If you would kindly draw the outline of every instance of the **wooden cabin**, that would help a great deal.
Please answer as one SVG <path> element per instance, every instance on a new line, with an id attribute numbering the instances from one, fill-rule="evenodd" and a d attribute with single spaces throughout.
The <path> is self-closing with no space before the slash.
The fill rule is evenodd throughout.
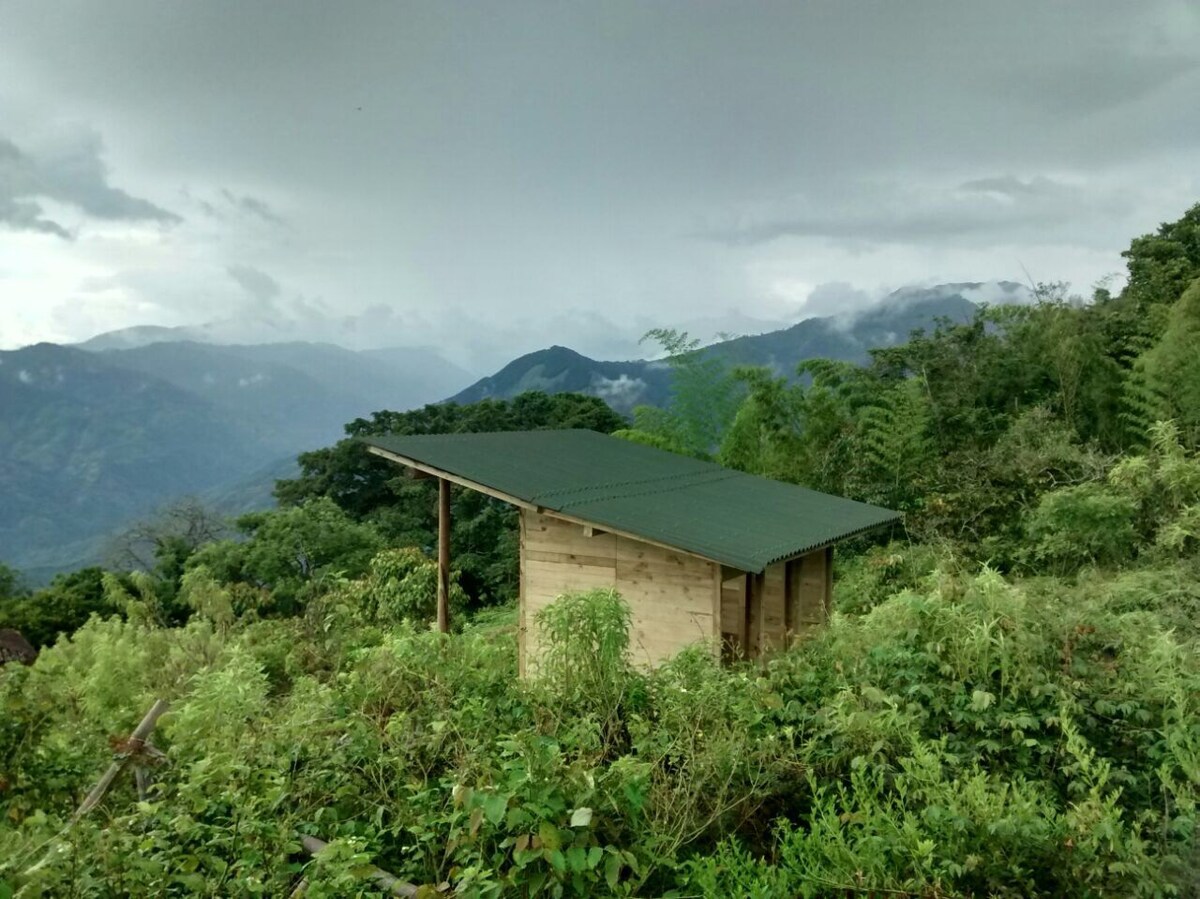
<path id="1" fill-rule="evenodd" d="M 563 593 L 614 587 L 629 605 L 632 619 L 630 642 L 634 661 L 652 667 L 690 643 L 705 642 L 726 656 L 758 657 L 821 624 L 829 611 L 834 543 L 899 520 L 896 512 L 745 473 L 587 430 L 539 431 L 379 437 L 364 440 L 371 452 L 407 467 L 415 476 L 439 478 L 439 627 L 447 629 L 446 606 L 450 562 L 449 491 L 452 483 L 516 505 L 520 516 L 520 661 L 522 674 L 537 666 L 536 613 Z"/>

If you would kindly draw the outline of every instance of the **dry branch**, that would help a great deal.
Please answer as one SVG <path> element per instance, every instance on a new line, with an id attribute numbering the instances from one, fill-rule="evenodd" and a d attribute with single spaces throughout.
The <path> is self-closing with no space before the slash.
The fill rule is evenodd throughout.
<path id="1" fill-rule="evenodd" d="M 124 745 L 123 750 L 97 782 L 69 821 L 68 828 L 75 824 L 99 803 L 113 782 L 135 755 L 142 751 L 159 718 L 168 710 L 169 704 L 162 700 L 156 700 Z"/>
<path id="2" fill-rule="evenodd" d="M 418 895 L 418 887 L 410 883 L 401 880 L 379 868 L 375 867 L 368 876 L 370 880 L 382 889 L 390 892 L 396 896 L 412 899 Z M 301 837 L 301 842 L 306 851 L 315 856 L 329 846 L 327 842 L 312 836 L 305 835 Z"/>

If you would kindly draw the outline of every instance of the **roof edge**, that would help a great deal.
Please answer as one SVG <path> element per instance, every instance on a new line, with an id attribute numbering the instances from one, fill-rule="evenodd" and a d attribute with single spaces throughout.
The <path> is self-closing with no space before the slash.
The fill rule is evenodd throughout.
<path id="1" fill-rule="evenodd" d="M 735 558 L 720 551 L 721 547 L 690 548 L 666 541 L 660 537 L 647 536 L 629 528 L 628 524 L 608 521 L 605 516 L 586 515 L 586 508 L 572 508 L 569 499 L 574 490 L 550 490 L 545 495 L 530 493 L 524 497 L 511 494 L 472 478 L 392 450 L 368 436 L 355 436 L 354 441 L 363 444 L 371 454 L 419 472 L 438 477 L 462 487 L 479 492 L 514 506 L 584 526 L 591 525 L 630 539 L 749 573 L 760 574 L 771 566 L 901 522 L 904 516 L 901 512 L 826 494 L 821 495 L 890 513 L 882 519 L 831 536 L 818 542 L 793 548 L 776 544 L 761 561 L 748 554 Z M 714 470 L 727 472 L 729 476 L 739 474 L 763 480 L 772 480 L 712 464 Z M 456 435 L 382 435 L 387 436 L 427 437 L 436 438 Z M 561 429 L 603 436 L 599 433 L 585 429 Z M 695 472 L 677 477 L 691 479 Z M 498 435 L 512 432 L 490 432 Z"/>
<path id="2" fill-rule="evenodd" d="M 611 533 L 671 551 L 685 554 L 719 565 L 730 563 L 678 545 L 663 542 L 595 518 L 588 518 L 548 506 L 539 505 L 428 464 L 417 461 L 377 446 L 364 438 L 355 438 L 366 445 L 369 452 L 382 458 L 446 480 L 466 488 L 480 492 L 524 510 L 545 514 L 576 524 L 597 526 Z"/>
<path id="3" fill-rule="evenodd" d="M 373 444 L 363 438 L 354 438 L 365 444 L 369 453 L 424 473 L 439 477 L 451 482 L 525 509 L 538 509 L 536 505 L 520 498 L 446 470 L 398 454 Z"/>

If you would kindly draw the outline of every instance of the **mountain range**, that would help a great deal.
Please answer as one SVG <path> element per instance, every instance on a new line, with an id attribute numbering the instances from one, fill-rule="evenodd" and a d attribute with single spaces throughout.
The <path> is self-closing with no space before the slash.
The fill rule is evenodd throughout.
<path id="1" fill-rule="evenodd" d="M 781 375 L 794 378 L 798 364 L 806 359 L 827 358 L 862 363 L 868 361 L 870 349 L 906 341 L 913 330 L 932 328 L 940 318 L 960 323 L 971 320 L 979 306 L 966 297 L 986 286 L 982 281 L 897 290 L 867 310 L 823 317 L 808 318 L 792 326 L 760 334 L 734 337 L 708 345 L 702 351 L 733 364 L 766 366 Z M 450 399 L 463 404 L 489 398 L 509 398 L 527 390 L 573 391 L 601 397 L 619 412 L 629 413 L 635 405 L 662 405 L 669 400 L 670 368 L 660 360 L 606 362 L 594 360 L 566 347 L 554 346 L 518 357 L 493 375 L 483 378 Z M 990 293 L 1013 302 L 1028 302 L 1029 291 L 1015 282 L 992 282 Z"/>
<path id="2" fill-rule="evenodd" d="M 599 361 L 559 345 L 525 355 L 464 389 L 471 376 L 431 349 L 409 348 L 355 351 L 320 343 L 216 344 L 185 329 L 142 327 L 107 333 L 75 346 L 40 344 L 0 354 L 0 561 L 21 568 L 35 583 L 58 571 L 102 560 L 108 537 L 176 497 L 194 493 L 230 515 L 269 504 L 272 483 L 294 472 L 297 453 L 339 440 L 344 422 L 384 409 L 402 410 L 445 399 L 462 403 L 511 397 L 528 390 L 575 391 L 598 396 L 624 414 L 639 404 L 662 405 L 669 401 L 671 369 L 663 360 Z M 865 312 L 808 319 L 786 328 L 719 341 L 701 350 L 733 364 L 764 365 L 790 377 L 803 359 L 822 357 L 864 362 L 871 348 L 902 342 L 913 329 L 931 327 L 938 319 L 969 320 L 978 307 L 966 298 L 979 284 L 953 284 L 896 292 Z M 1026 299 L 1017 284 L 1000 286 L 1015 301 Z"/>
<path id="3" fill-rule="evenodd" d="M 0 517 L 0 560 L 26 570 L 33 580 L 59 569 L 99 560 L 107 534 L 179 495 L 209 494 L 230 513 L 267 501 L 272 479 L 291 473 L 297 453 L 336 442 L 346 421 L 386 408 L 408 408 L 440 400 L 469 380 L 470 375 L 428 350 L 381 350 L 357 353 L 329 344 L 212 345 L 193 341 L 159 342 L 157 329 L 138 329 L 138 334 L 105 335 L 80 346 L 41 344 L 0 353 Z"/>

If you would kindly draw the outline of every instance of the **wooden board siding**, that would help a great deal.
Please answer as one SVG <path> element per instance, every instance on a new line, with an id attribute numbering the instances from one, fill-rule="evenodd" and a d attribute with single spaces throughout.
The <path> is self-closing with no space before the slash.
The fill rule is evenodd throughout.
<path id="1" fill-rule="evenodd" d="M 631 650 L 636 663 L 655 666 L 688 644 L 713 641 L 716 631 L 713 613 L 714 582 L 719 575 L 719 565 L 692 556 L 622 537 L 616 537 L 616 587 L 629 605 L 632 613 Z"/>
<path id="2" fill-rule="evenodd" d="M 832 548 L 828 547 L 806 555 L 787 563 L 788 619 L 793 636 L 802 637 L 824 623 L 828 617 L 832 582 Z"/>
<path id="3" fill-rule="evenodd" d="M 745 655 L 754 658 L 786 648 L 792 638 L 803 637 L 827 619 L 831 594 L 832 548 L 824 548 L 793 560 L 770 565 L 762 574 L 748 576 L 694 556 L 611 533 L 597 532 L 587 537 L 581 524 L 527 509 L 521 509 L 521 574 L 519 626 L 520 671 L 524 675 L 537 654 L 536 613 L 564 593 L 611 587 L 620 592 L 631 609 L 631 653 L 635 663 L 653 667 L 691 643 L 710 642 L 714 652 L 721 652 L 720 638 L 726 638 L 726 656 Z"/>
<path id="4" fill-rule="evenodd" d="M 725 657 L 747 656 L 751 658 L 786 648 L 794 638 L 803 637 L 827 619 L 831 597 L 832 548 L 825 548 L 796 559 L 771 565 L 757 578 L 762 582 L 757 603 L 754 594 L 756 576 L 724 570 L 720 596 L 720 630 L 726 645 Z M 746 626 L 748 620 L 752 631 L 747 637 Z"/>
<path id="5" fill-rule="evenodd" d="M 769 565 L 763 573 L 762 610 L 762 622 L 759 640 L 759 654 L 766 653 L 787 647 L 786 604 L 786 562 Z"/>
<path id="6" fill-rule="evenodd" d="M 524 675 L 537 656 L 536 613 L 564 593 L 608 587 L 617 589 L 631 608 L 630 652 L 636 664 L 655 666 L 685 646 L 700 641 L 715 641 L 720 615 L 718 598 L 720 565 L 696 557 L 609 533 L 598 533 L 588 538 L 579 524 L 529 510 L 521 510 L 521 600 L 520 623 L 521 671 Z"/>
<path id="7" fill-rule="evenodd" d="M 730 660 L 744 654 L 745 636 L 745 608 L 747 592 L 747 574 L 739 572 L 731 576 L 728 570 L 722 573 L 724 579 L 720 586 L 720 632 L 724 643 L 723 658 Z"/>

